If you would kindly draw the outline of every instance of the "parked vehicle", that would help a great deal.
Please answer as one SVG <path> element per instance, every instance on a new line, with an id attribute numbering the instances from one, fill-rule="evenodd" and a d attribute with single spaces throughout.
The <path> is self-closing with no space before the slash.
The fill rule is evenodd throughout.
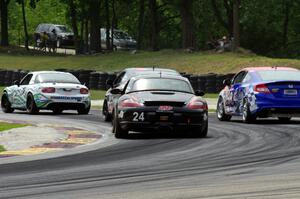
<path id="1" fill-rule="evenodd" d="M 31 114 L 37 114 L 41 109 L 52 110 L 55 114 L 59 114 L 66 110 L 77 110 L 79 114 L 88 114 L 91 106 L 90 95 L 88 88 L 85 86 L 80 84 L 79 80 L 72 74 L 63 72 L 45 71 L 39 72 L 32 72 L 28 74 L 20 81 L 16 81 L 15 85 L 5 88 L 1 99 L 1 106 L 4 113 L 12 113 L 15 109 L 24 110 Z"/>
<path id="2" fill-rule="evenodd" d="M 229 121 L 233 115 L 242 116 L 244 122 L 248 123 L 255 122 L 257 117 L 263 118 L 272 117 L 276 117 L 282 121 L 289 121 L 292 117 L 296 117 L 300 116 L 300 71 L 294 68 L 282 67 L 255 67 L 251 68 L 246 68 L 237 73 L 232 80 L 224 80 L 225 88 L 220 92 L 217 107 L 217 116 L 220 121 Z"/>
<path id="3" fill-rule="evenodd" d="M 102 112 L 104 116 L 105 121 L 111 121 L 111 117 L 114 105 L 113 106 L 114 102 L 121 96 L 119 94 L 115 94 L 111 93 L 111 89 L 117 88 L 121 90 L 124 89 L 125 85 L 131 77 L 142 75 L 145 74 L 163 74 L 161 75 L 170 74 L 180 76 L 178 72 L 174 70 L 161 68 L 157 68 L 153 67 L 154 68 L 128 68 L 120 72 L 114 80 L 111 79 L 107 81 L 107 86 L 110 87 L 106 93 L 105 95 L 105 99 L 104 99 Z"/>
<path id="4" fill-rule="evenodd" d="M 68 27 L 64 25 L 52 24 L 39 24 L 34 33 L 34 39 L 37 44 L 39 43 L 39 41 L 41 34 L 46 33 L 48 36 L 50 40 L 55 40 L 56 44 L 56 47 L 60 48 L 61 47 L 64 45 L 74 45 L 74 34 Z"/>
<path id="5" fill-rule="evenodd" d="M 115 88 L 111 92 L 115 94 L 119 94 L 122 96 L 116 101 L 113 113 L 113 132 L 116 138 L 123 138 L 127 136 L 129 131 L 140 131 L 157 130 L 161 129 L 180 130 L 185 133 L 189 130 L 194 134 L 200 137 L 207 137 L 208 119 L 207 111 L 208 109 L 206 101 L 199 96 L 204 96 L 204 93 L 200 91 L 194 92 L 189 80 L 181 76 L 171 75 L 149 74 L 151 75 L 140 76 L 134 77 L 129 80 L 124 89 Z"/>
<path id="6" fill-rule="evenodd" d="M 118 29 L 114 29 L 113 36 L 113 49 L 116 50 L 131 50 L 136 49 L 137 43 L 129 34 L 123 31 Z M 107 48 L 106 43 L 106 30 L 105 28 L 101 28 L 101 46 L 104 50 L 105 49 Z M 112 34 L 110 30 L 110 39 L 112 35 Z"/>

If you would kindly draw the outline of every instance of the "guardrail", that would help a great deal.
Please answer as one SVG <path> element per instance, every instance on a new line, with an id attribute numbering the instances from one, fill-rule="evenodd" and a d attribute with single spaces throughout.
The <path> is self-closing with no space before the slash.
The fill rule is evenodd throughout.
<path id="1" fill-rule="evenodd" d="M 231 78 L 235 75 L 233 73 L 227 74 L 216 74 L 212 73 L 200 75 L 181 73 L 181 75 L 189 79 L 192 85 L 195 90 L 201 90 L 208 93 L 216 93 L 220 91 L 223 87 L 223 80 L 227 78 Z M 69 72 L 78 78 L 81 83 L 85 84 L 88 88 L 93 89 L 106 90 L 107 88 L 106 81 L 109 79 L 113 79 L 117 77 L 118 72 L 101 72 L 90 70 L 74 70 L 60 69 L 56 69 L 56 71 Z M 15 80 L 19 80 L 23 78 L 28 72 L 23 70 L 6 70 L 0 69 L 0 86 L 7 86 L 12 85 Z"/>

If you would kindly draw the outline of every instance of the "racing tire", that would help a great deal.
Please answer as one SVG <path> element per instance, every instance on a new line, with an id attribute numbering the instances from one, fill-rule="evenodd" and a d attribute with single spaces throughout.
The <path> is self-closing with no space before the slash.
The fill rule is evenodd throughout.
<path id="1" fill-rule="evenodd" d="M 220 121 L 230 121 L 232 117 L 232 116 L 225 113 L 225 111 L 224 102 L 222 97 L 219 97 L 217 104 L 217 109 L 216 111 L 217 117 L 219 120 Z"/>
<path id="2" fill-rule="evenodd" d="M 291 119 L 291 117 L 278 117 L 278 120 L 282 122 L 289 122 Z"/>
<path id="3" fill-rule="evenodd" d="M 59 115 L 60 114 L 63 112 L 63 109 L 57 108 L 55 108 L 51 111 L 53 111 L 53 114 Z"/>
<path id="4" fill-rule="evenodd" d="M 208 131 L 208 121 L 207 119 L 204 123 L 204 126 L 201 128 L 199 136 L 200 138 L 204 138 L 207 137 Z"/>
<path id="5" fill-rule="evenodd" d="M 39 110 L 36 105 L 33 95 L 30 93 L 29 95 L 28 93 L 26 105 L 27 111 L 29 114 L 35 114 L 39 113 Z"/>
<path id="6" fill-rule="evenodd" d="M 126 138 L 128 135 L 128 131 L 124 130 L 121 128 L 117 117 L 114 117 L 112 121 L 113 122 L 113 126 L 112 133 L 114 133 L 115 137 L 115 138 L 119 139 Z"/>
<path id="7" fill-rule="evenodd" d="M 85 115 L 89 114 L 90 109 L 90 105 L 86 108 L 81 108 L 77 109 L 78 114 L 81 115 Z"/>
<path id="8" fill-rule="evenodd" d="M 243 110 L 242 117 L 244 123 L 249 123 L 247 124 L 254 123 L 255 123 L 256 119 L 256 115 L 252 114 L 250 110 L 249 104 L 247 100 L 244 100 L 243 106 Z"/>
<path id="9" fill-rule="evenodd" d="M 1 102 L 1 107 L 3 112 L 6 113 L 11 113 L 15 111 L 13 110 L 15 109 L 11 108 L 11 103 L 10 103 L 6 92 L 2 95 Z"/>
<path id="10" fill-rule="evenodd" d="M 106 122 L 110 122 L 112 119 L 111 115 L 109 114 L 107 105 L 107 101 L 105 100 L 103 104 L 103 106 L 102 113 L 104 117 L 104 121 Z"/>

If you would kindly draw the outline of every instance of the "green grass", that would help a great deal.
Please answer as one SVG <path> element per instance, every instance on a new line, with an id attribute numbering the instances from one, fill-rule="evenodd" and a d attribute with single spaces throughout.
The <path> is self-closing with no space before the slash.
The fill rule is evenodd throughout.
<path id="1" fill-rule="evenodd" d="M 27 124 L 18 124 L 12 123 L 0 122 L 0 131 L 4 131 L 9 130 L 14 128 L 18 128 L 28 126 Z"/>
<path id="2" fill-rule="evenodd" d="M 1 144 L 0 147 L 0 152 L 5 151 L 5 149 Z"/>
<path id="3" fill-rule="evenodd" d="M 164 50 L 156 52 L 148 52 L 142 51 L 135 54 L 130 54 L 130 52 L 118 52 L 106 54 L 94 55 L 68 56 L 61 56 L 14 54 L 0 53 L 0 68 L 7 69 L 45 70 L 50 70 L 59 68 L 76 69 L 91 69 L 99 71 L 118 71 L 127 67 L 134 67 L 157 66 L 171 68 L 178 70 L 177 71 L 198 74 L 204 74 L 212 72 L 217 73 L 231 73 L 247 66 L 288 66 L 300 68 L 300 60 L 294 59 L 275 59 L 248 53 L 226 53 L 218 54 L 214 52 L 203 52 L 187 53 L 180 50 Z"/>

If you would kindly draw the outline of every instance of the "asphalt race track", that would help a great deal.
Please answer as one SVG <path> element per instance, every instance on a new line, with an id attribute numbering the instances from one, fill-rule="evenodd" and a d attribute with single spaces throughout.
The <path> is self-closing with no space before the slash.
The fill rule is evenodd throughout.
<path id="1" fill-rule="evenodd" d="M 20 113 L 6 115 L 11 118 L 42 122 L 50 121 L 60 123 L 67 123 L 79 126 L 84 126 L 105 134 L 105 140 L 94 145 L 76 149 L 73 154 L 69 153 L 56 157 L 50 154 L 44 155 L 42 160 L 35 160 L 18 163 L 3 163 L 4 160 L 0 160 L 0 198 L 51 198 L 55 199 L 82 198 L 86 199 L 139 198 L 171 198 L 231 198 L 242 199 L 263 198 L 300 198 L 300 120 L 294 120 L 288 123 L 280 123 L 276 120 L 261 120 L 256 124 L 243 124 L 239 117 L 230 122 L 219 122 L 214 115 L 210 115 L 209 122 L 209 137 L 204 139 L 194 138 L 190 136 L 154 133 L 150 134 L 134 134 L 125 140 L 116 140 L 110 133 L 110 123 L 104 123 L 99 111 L 92 111 L 90 115 L 82 116 L 75 114 L 65 114 L 58 116 L 47 114 L 32 116 Z M 1 112 L 0 118 L 7 117 Z"/>

